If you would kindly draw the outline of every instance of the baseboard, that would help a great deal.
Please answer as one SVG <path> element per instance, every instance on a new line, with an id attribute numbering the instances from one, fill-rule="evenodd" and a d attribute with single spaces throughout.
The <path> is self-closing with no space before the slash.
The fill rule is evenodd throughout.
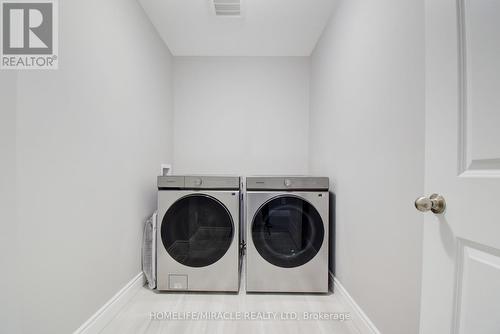
<path id="1" fill-rule="evenodd" d="M 357 330 L 362 334 L 380 334 L 380 332 L 347 291 L 344 287 L 331 272 L 329 278 L 330 283 L 333 287 L 334 292 L 340 299 L 343 304 L 348 308 L 350 313 L 352 317 L 352 321 Z"/>
<path id="2" fill-rule="evenodd" d="M 140 288 L 144 286 L 144 274 L 141 272 L 130 281 L 107 302 L 93 315 L 72 334 L 91 334 L 98 333 L 103 330 L 106 325 L 114 318 L 125 304 L 137 293 Z"/>

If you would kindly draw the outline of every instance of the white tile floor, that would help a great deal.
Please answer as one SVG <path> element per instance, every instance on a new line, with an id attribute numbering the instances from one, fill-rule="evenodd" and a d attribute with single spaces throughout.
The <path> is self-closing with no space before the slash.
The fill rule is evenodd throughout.
<path id="1" fill-rule="evenodd" d="M 142 288 L 133 298 L 105 328 L 101 333 L 111 334 L 168 333 L 267 333 L 278 334 L 282 333 L 291 334 L 295 333 L 308 334 L 324 333 L 335 334 L 359 334 L 354 326 L 352 320 L 303 320 L 303 312 L 342 313 L 348 311 L 336 294 L 320 295 L 294 294 L 246 294 L 244 290 L 244 281 L 239 294 L 211 293 L 159 293 Z M 151 320 L 151 312 L 175 312 L 179 314 L 183 312 L 232 312 L 226 315 L 238 316 L 236 312 L 242 312 L 239 316 L 244 316 L 246 312 L 275 312 L 279 316 L 285 312 L 297 316 L 298 320 L 155 320 Z"/>

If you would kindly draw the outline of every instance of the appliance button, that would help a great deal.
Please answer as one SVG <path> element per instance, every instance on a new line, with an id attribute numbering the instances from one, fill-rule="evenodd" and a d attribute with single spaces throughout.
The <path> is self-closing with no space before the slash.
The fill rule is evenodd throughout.
<path id="1" fill-rule="evenodd" d="M 291 180 L 287 179 L 284 180 L 284 184 L 286 187 L 290 187 L 292 184 Z"/>

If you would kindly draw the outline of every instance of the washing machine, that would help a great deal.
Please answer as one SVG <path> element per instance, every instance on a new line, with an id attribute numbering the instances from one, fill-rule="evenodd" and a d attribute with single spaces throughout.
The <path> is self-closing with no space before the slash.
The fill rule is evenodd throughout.
<path id="1" fill-rule="evenodd" d="M 246 260 L 246 292 L 285 292 L 324 293 L 328 292 L 329 194 L 329 179 L 325 177 L 246 177 L 246 241 L 247 245 Z"/>
<path id="2" fill-rule="evenodd" d="M 158 181 L 158 216 L 157 239 L 157 289 L 167 291 L 220 291 L 237 292 L 239 288 L 239 253 L 240 177 L 208 176 L 159 176 Z"/>

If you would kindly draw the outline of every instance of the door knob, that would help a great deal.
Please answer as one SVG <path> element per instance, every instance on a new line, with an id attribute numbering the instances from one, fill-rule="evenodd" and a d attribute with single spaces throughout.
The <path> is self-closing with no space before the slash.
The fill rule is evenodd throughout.
<path id="1" fill-rule="evenodd" d="M 440 195 L 436 194 L 433 194 L 429 197 L 422 197 L 418 198 L 415 202 L 415 206 L 419 211 L 424 212 L 431 211 L 436 214 L 440 214 L 444 212 L 446 207 L 446 203 L 444 198 Z"/>

